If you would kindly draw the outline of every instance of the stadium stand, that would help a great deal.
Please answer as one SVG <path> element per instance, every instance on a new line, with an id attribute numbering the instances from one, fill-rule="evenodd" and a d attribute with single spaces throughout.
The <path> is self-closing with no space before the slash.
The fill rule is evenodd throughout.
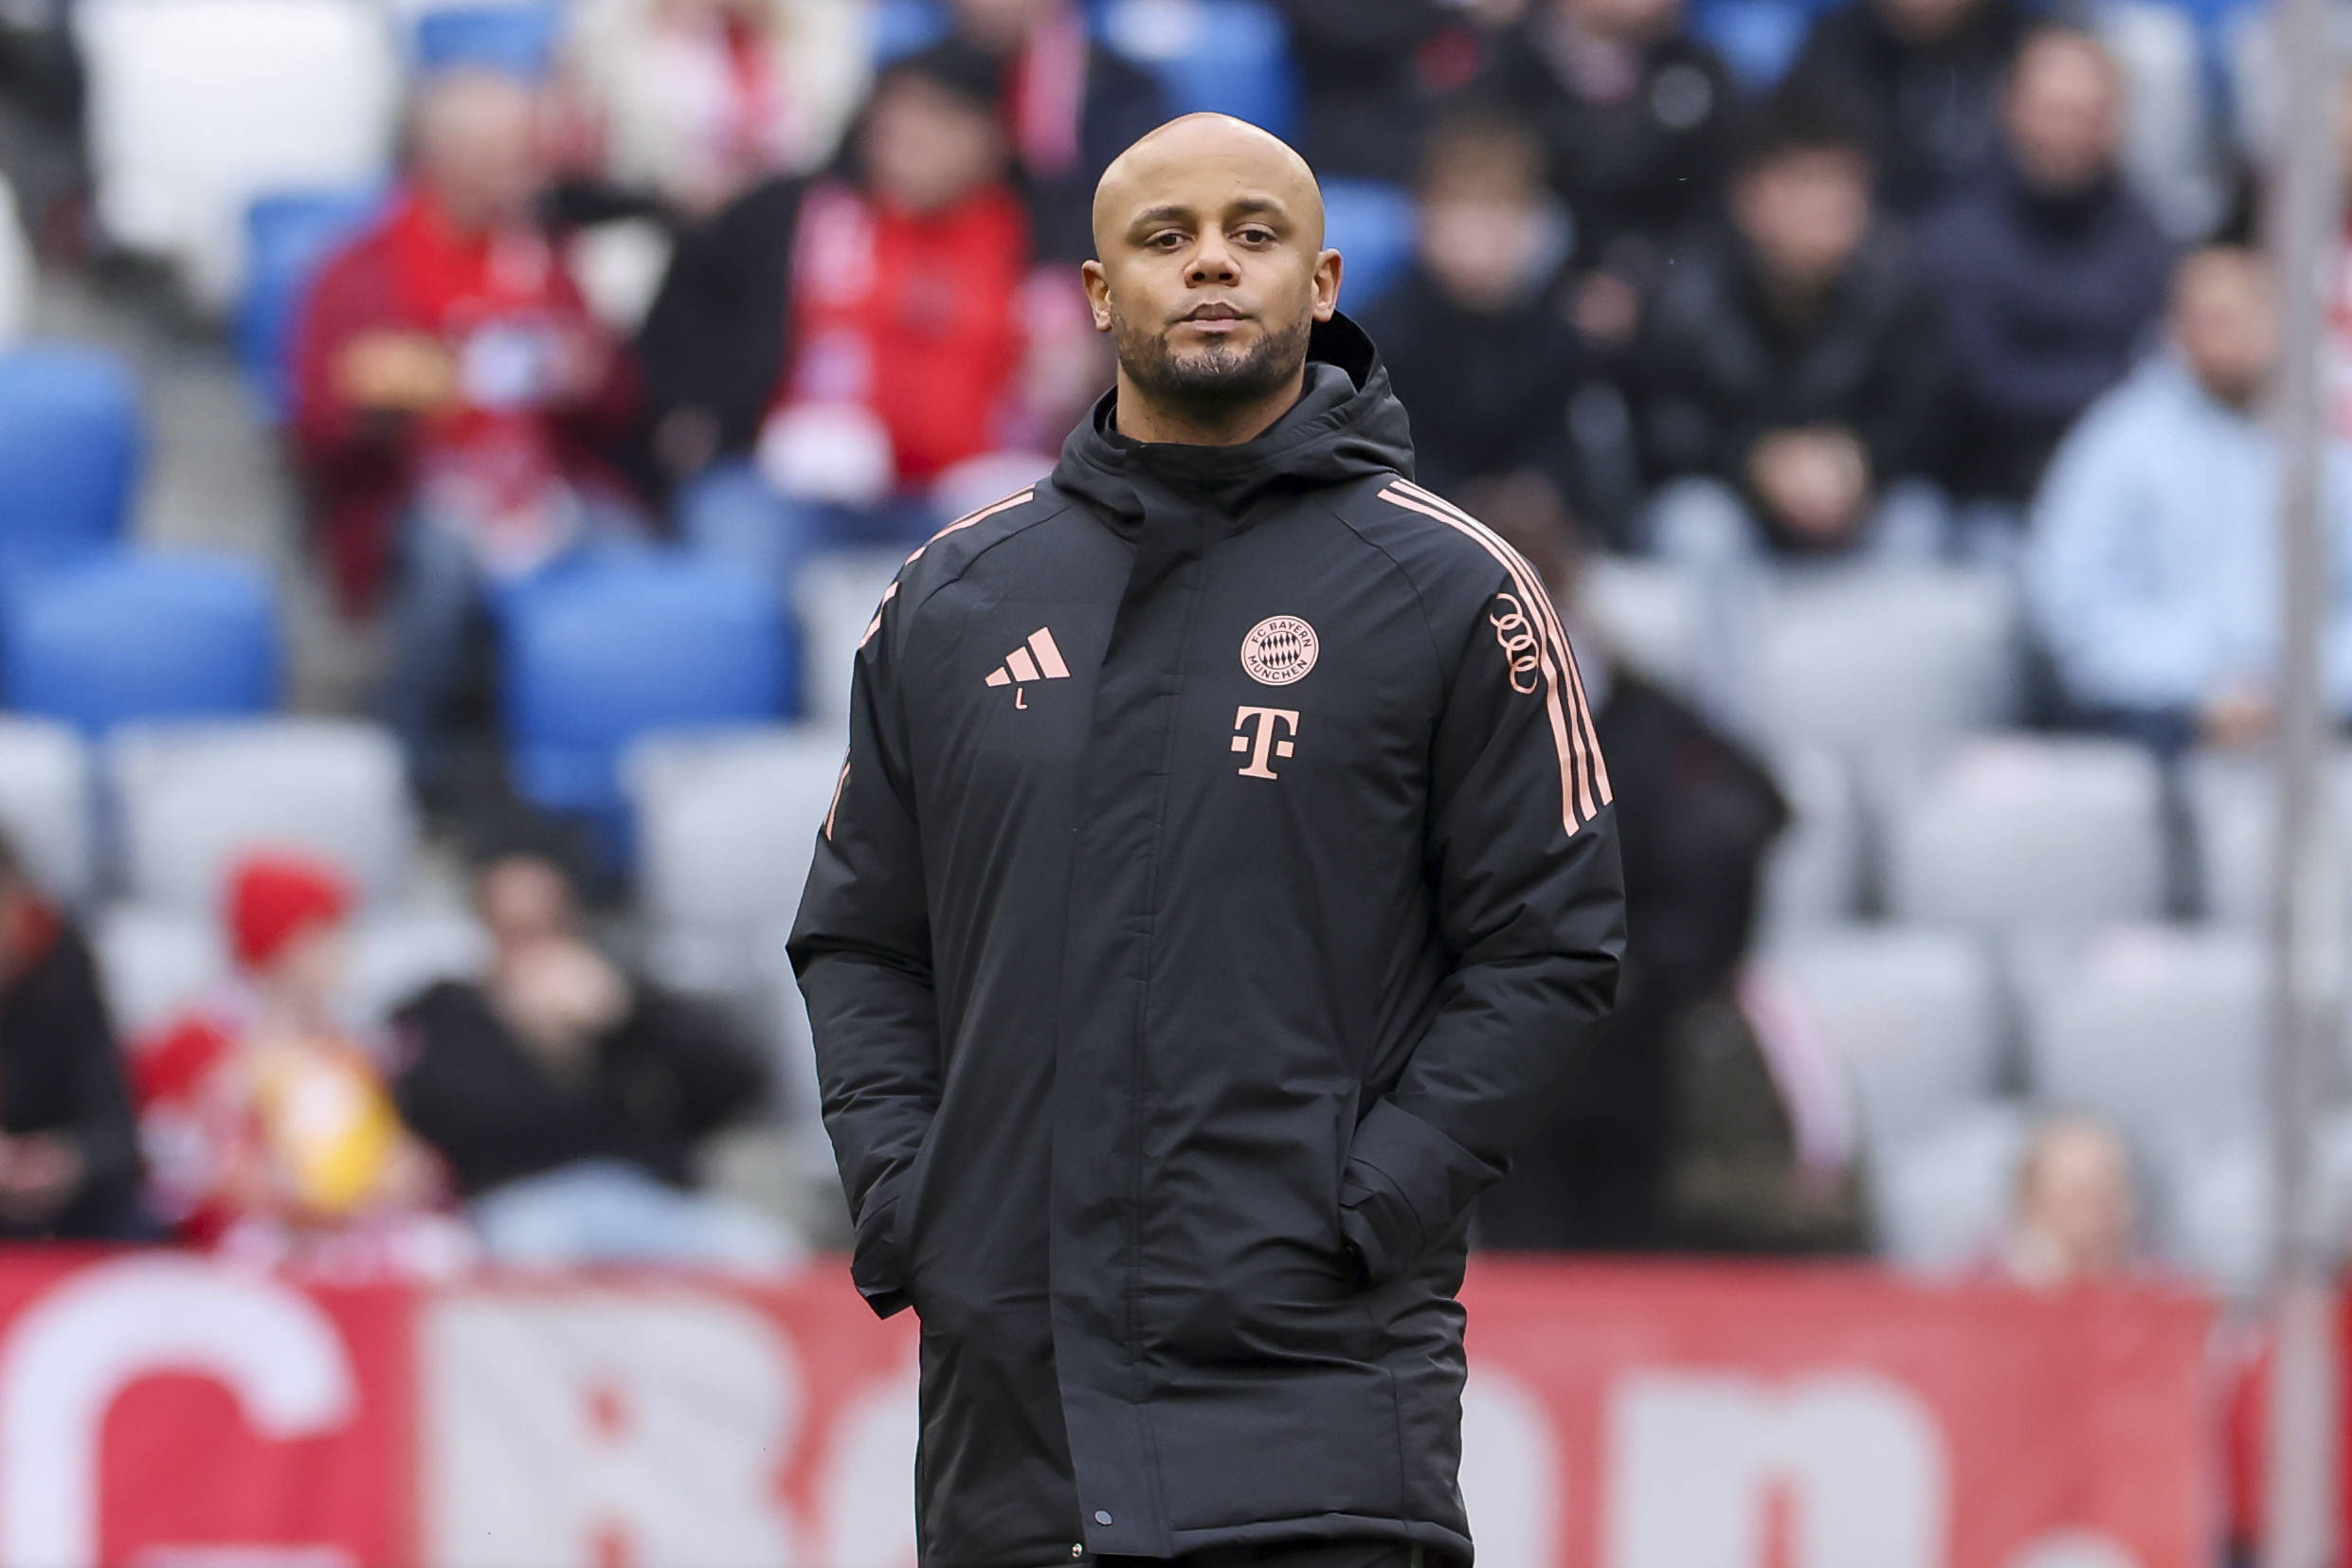
<path id="1" fill-rule="evenodd" d="M 1415 211 L 1412 194 L 1403 188 L 1372 180 L 1334 180 L 1324 182 L 1327 244 L 1340 251 L 1345 259 L 1345 285 L 1352 310 L 1360 311 L 1380 300 L 1414 262 Z"/>
<path id="2" fill-rule="evenodd" d="M 83 905 L 96 892 L 96 842 L 92 828 L 92 779 L 88 753 L 81 735 L 68 725 L 41 719 L 0 714 L 0 829 L 26 858 L 34 878 L 49 894 L 74 906 Z"/>
<path id="3" fill-rule="evenodd" d="M 440 8 L 425 10 L 416 18 L 412 42 L 414 69 L 427 73 L 462 66 L 491 70 L 536 81 L 544 78 L 552 68 L 566 17 L 563 6 L 524 0 L 504 0 L 500 3 Z"/>
<path id="4" fill-rule="evenodd" d="M 11 709 L 67 721 L 95 735 L 126 721 L 257 714 L 274 708 L 281 690 L 280 647 L 271 582 L 256 564 L 234 557 L 132 550 L 112 554 L 71 568 L 21 579 L 9 586 L 0 618 L 0 685 Z"/>
<path id="5" fill-rule="evenodd" d="M 93 555 L 121 540 L 125 532 L 139 476 L 143 434 L 137 389 L 127 366 L 111 353 L 63 346 L 27 347 L 0 355 L 0 570 L 63 562 Z"/>
<path id="6" fill-rule="evenodd" d="M 1764 932 L 1780 935 L 1853 919 L 1859 913 L 1866 849 L 1864 830 L 1852 772 L 1835 754 L 1819 748 L 1791 747 L 1776 757 L 1772 771 L 1793 819 L 1773 848 L 1765 866 L 1759 919 Z"/>
<path id="7" fill-rule="evenodd" d="M 304 294 L 320 265 L 343 241 L 359 231 L 379 209 L 385 197 L 381 186 L 371 184 L 342 189 L 272 193 L 254 200 L 246 213 L 246 269 L 236 317 L 236 340 L 241 366 L 256 399 L 270 421 L 282 424 L 291 412 L 293 330 Z"/>
<path id="8" fill-rule="evenodd" d="M 2185 759 L 2182 781 L 2205 918 L 2221 924 L 2257 931 L 2271 916 L 2270 902 L 2274 883 L 2275 773 L 2253 758 L 2224 753 L 2200 753 Z M 2352 757 L 2339 756 L 2332 767 L 2333 803 L 2331 821 L 2338 856 L 2347 869 L 2345 884 L 2352 887 Z"/>
<path id="9" fill-rule="evenodd" d="M 1112 0 L 1099 13 L 1100 31 L 1110 45 L 1153 73 L 1159 80 L 1172 112 L 1227 113 L 1282 135 L 1290 135 L 1296 113 L 1297 92 L 1281 15 L 1273 6 L 1255 0 Z"/>

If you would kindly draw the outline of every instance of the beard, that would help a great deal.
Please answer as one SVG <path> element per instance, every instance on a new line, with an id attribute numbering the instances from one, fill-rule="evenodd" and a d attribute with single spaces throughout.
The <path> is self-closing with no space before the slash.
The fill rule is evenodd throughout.
<path id="1" fill-rule="evenodd" d="M 1312 319 L 1304 317 L 1279 331 L 1267 331 L 1246 351 L 1216 342 L 1185 354 L 1175 352 L 1166 333 L 1140 330 L 1114 310 L 1113 314 L 1113 342 L 1119 365 L 1132 383 L 1159 400 L 1186 407 L 1212 409 L 1246 405 L 1275 393 L 1301 372 L 1307 356 Z"/>

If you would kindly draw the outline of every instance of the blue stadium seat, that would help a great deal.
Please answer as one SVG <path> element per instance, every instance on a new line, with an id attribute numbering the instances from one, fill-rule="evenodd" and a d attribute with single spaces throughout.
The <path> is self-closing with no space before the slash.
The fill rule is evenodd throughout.
<path id="1" fill-rule="evenodd" d="M 413 44 L 414 63 L 420 74 L 463 66 L 482 68 L 537 81 L 549 75 L 565 22 L 561 6 L 538 0 L 509 0 L 499 3 L 452 7 L 425 11 L 417 19 Z"/>
<path id="2" fill-rule="evenodd" d="M 1401 279 L 1413 261 L 1416 241 L 1417 213 L 1411 193 L 1402 187 L 1373 180 L 1335 179 L 1323 183 L 1327 223 L 1326 244 L 1340 251 L 1344 261 L 1343 306 L 1353 315 L 1373 304 Z"/>
<path id="3" fill-rule="evenodd" d="M 617 821 L 623 799 L 617 773 L 618 755 L 635 738 L 651 730 L 769 721 L 797 709 L 794 648 L 772 586 L 738 568 L 679 556 L 649 554 L 560 568 L 510 590 L 501 604 L 506 721 L 514 783 L 520 795 L 542 807 Z"/>
<path id="4" fill-rule="evenodd" d="M 234 557 L 123 550 L 57 571 L 25 574 L 11 583 L 0 622 L 0 678 L 11 709 L 70 722 L 95 734 L 124 721 L 244 715 L 274 708 L 280 688 L 280 652 L 273 585 L 261 566 Z"/>
<path id="5" fill-rule="evenodd" d="M 944 38 L 950 25 L 940 0 L 879 0 L 870 18 L 871 50 L 877 66 L 914 53 Z"/>
<path id="6" fill-rule="evenodd" d="M 1816 12 L 1823 8 L 1799 0 L 1700 0 L 1690 24 L 1693 34 L 1715 49 L 1741 86 L 1751 93 L 1764 93 L 1776 85 L 1795 61 Z"/>
<path id="7" fill-rule="evenodd" d="M 282 422 L 291 416 L 293 334 L 302 301 L 314 277 L 329 257 L 380 212 L 385 195 L 379 187 L 281 193 L 260 198 L 246 210 L 247 256 L 244 289 L 237 309 L 236 331 L 239 360 L 249 387 L 272 420 Z"/>
<path id="8" fill-rule="evenodd" d="M 0 354 L 0 570 L 67 561 L 104 550 L 124 532 L 139 464 L 142 428 L 136 388 L 129 368 L 110 354 L 78 348 L 40 347 Z"/>
<path id="9" fill-rule="evenodd" d="M 1209 111 L 1230 114 L 1284 136 L 1292 135 L 1298 90 L 1285 26 L 1276 8 L 1260 0 L 1111 0 L 1100 15 L 1104 43 L 1149 70 L 1160 81 L 1171 114 Z"/>

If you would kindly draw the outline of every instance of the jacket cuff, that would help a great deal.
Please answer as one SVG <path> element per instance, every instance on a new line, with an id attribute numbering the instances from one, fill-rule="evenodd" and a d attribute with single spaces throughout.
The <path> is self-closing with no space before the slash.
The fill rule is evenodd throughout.
<path id="1" fill-rule="evenodd" d="M 870 1202 L 856 1230 L 850 1269 L 854 1285 L 878 1317 L 887 1318 L 912 1305 L 898 1243 L 896 1223 L 904 1198 L 895 1188 L 878 1202 Z"/>
<path id="2" fill-rule="evenodd" d="M 1449 1233 L 1482 1182 L 1482 1163 L 1428 1123 L 1388 1100 L 1381 1100 L 1359 1126 L 1341 1183 L 1341 1235 L 1360 1254 L 1367 1283 L 1376 1285 L 1402 1271 Z"/>

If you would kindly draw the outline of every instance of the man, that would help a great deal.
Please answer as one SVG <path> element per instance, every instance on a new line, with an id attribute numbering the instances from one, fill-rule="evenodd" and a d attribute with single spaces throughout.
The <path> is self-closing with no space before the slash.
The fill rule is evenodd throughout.
<path id="1" fill-rule="evenodd" d="M 486 580 L 513 580 L 633 521 L 617 477 L 601 457 L 627 431 L 634 416 L 634 381 L 626 363 L 597 324 L 534 210 L 546 183 L 534 97 L 527 86 L 485 70 L 455 69 L 423 87 L 414 109 L 411 174 L 379 221 L 329 261 L 310 294 L 296 333 L 297 442 L 346 607 L 368 604 L 389 567 L 396 567 L 391 666 L 384 705 L 425 784 L 439 782 L 447 705 L 467 674 L 462 651 Z"/>
<path id="2" fill-rule="evenodd" d="M 1061 342 L 1090 348 L 1079 293 L 1058 275 L 1051 299 L 1031 283 L 1032 240 L 999 118 L 1000 63 L 953 38 L 886 66 L 855 135 L 855 174 L 812 183 L 781 176 L 748 193 L 681 248 L 648 317 L 642 345 L 659 421 L 657 445 L 684 482 L 676 500 L 681 532 L 697 547 L 744 562 L 785 589 L 811 552 L 829 545 L 877 542 L 905 550 L 962 508 L 941 505 L 973 465 L 998 466 L 1018 450 L 1027 478 L 1049 467 L 1047 430 L 1027 401 L 1041 379 L 1025 373 Z M 1063 424 L 1101 385 L 1091 374 L 1057 411 Z"/>
<path id="3" fill-rule="evenodd" d="M 570 878 L 552 854 L 518 844 L 487 855 L 475 874 L 474 905 L 493 946 L 482 982 L 440 982 L 405 1005 L 393 1020 L 405 1050 L 393 1090 L 405 1119 L 443 1158 L 493 1258 L 531 1267 L 628 1261 L 767 1267 L 790 1257 L 791 1239 L 756 1214 L 692 1190 L 694 1148 L 703 1137 L 758 1107 L 768 1086 L 758 1063 L 715 1018 L 625 976 L 582 937 Z"/>
<path id="4" fill-rule="evenodd" d="M 1931 301 L 1909 252 L 1875 220 L 1868 157 L 1843 118 L 1820 101 L 1791 96 L 1769 104 L 1744 148 L 1730 189 L 1728 230 L 1687 258 L 1657 297 L 1641 352 L 1649 460 L 1660 478 L 1686 478 L 1661 494 L 1651 525 L 1660 552 L 1696 567 L 1715 567 L 1768 551 L 1787 556 L 1927 559 L 1941 547 L 1942 512 L 1897 484 L 1923 472 L 1937 422 L 1942 378 Z"/>
<path id="5" fill-rule="evenodd" d="M 825 1111 L 858 1229 L 853 1277 L 880 1313 L 914 1305 L 924 1319 L 921 1555 L 935 1568 L 1125 1557 L 1388 1565 L 1471 1554 L 1457 1484 L 1465 1218 L 1566 1072 L 1564 1034 L 1611 1005 L 1623 914 L 1606 779 L 1570 654 L 1531 570 L 1488 530 L 1410 481 L 1405 421 L 1367 338 L 1335 311 L 1341 278 L 1312 172 L 1273 136 L 1220 116 L 1176 119 L 1121 154 L 1099 186 L 1087 287 L 1095 326 L 1113 338 L 1119 377 L 1045 481 L 952 525 L 914 556 L 887 593 L 858 658 L 850 750 L 790 945 L 815 1030 Z"/>
<path id="6" fill-rule="evenodd" d="M 2171 346 L 2091 408 L 2059 450 L 2035 505 L 2026 564 L 2029 609 L 2077 723 L 2135 737 L 2168 755 L 2198 742 L 2221 748 L 2254 745 L 2270 733 L 2277 648 L 2275 517 L 2281 452 L 2262 410 L 2278 359 L 2276 286 L 2259 254 L 2217 246 L 2188 257 L 2176 276 L 2170 319 Z M 2327 455 L 2322 514 L 2339 565 L 2329 586 L 2323 678 L 2332 712 L 2352 716 L 2352 454 L 2337 443 Z"/>
<path id="7" fill-rule="evenodd" d="M 136 1225 L 134 1206 L 140 1169 L 129 1093 L 91 953 L 74 921 L 40 893 L 7 838 L 0 837 L 0 1239 L 131 1239 Z"/>
<path id="8" fill-rule="evenodd" d="M 2090 1115 L 2060 1113 L 2036 1127 L 2018 1165 L 2007 1230 L 1992 1270 L 1999 1276 L 2039 1289 L 2059 1289 L 2081 1283 L 2129 1274 L 2136 1265 L 2138 1223 L 2134 1166 L 2129 1147 L 2116 1129 Z"/>
<path id="9" fill-rule="evenodd" d="M 2104 45 L 2087 33 L 2048 26 L 2034 32 L 2017 57 L 2003 103 L 2004 155 L 1992 177 L 1933 214 L 1921 232 L 1920 253 L 1940 285 L 1953 376 L 1955 430 L 1947 446 L 1950 487 L 1963 499 L 1995 502 L 2011 511 L 2011 525 L 2066 429 L 2096 397 L 2122 380 L 2162 311 L 2170 265 L 2170 243 L 2119 172 L 2123 81 Z"/>

